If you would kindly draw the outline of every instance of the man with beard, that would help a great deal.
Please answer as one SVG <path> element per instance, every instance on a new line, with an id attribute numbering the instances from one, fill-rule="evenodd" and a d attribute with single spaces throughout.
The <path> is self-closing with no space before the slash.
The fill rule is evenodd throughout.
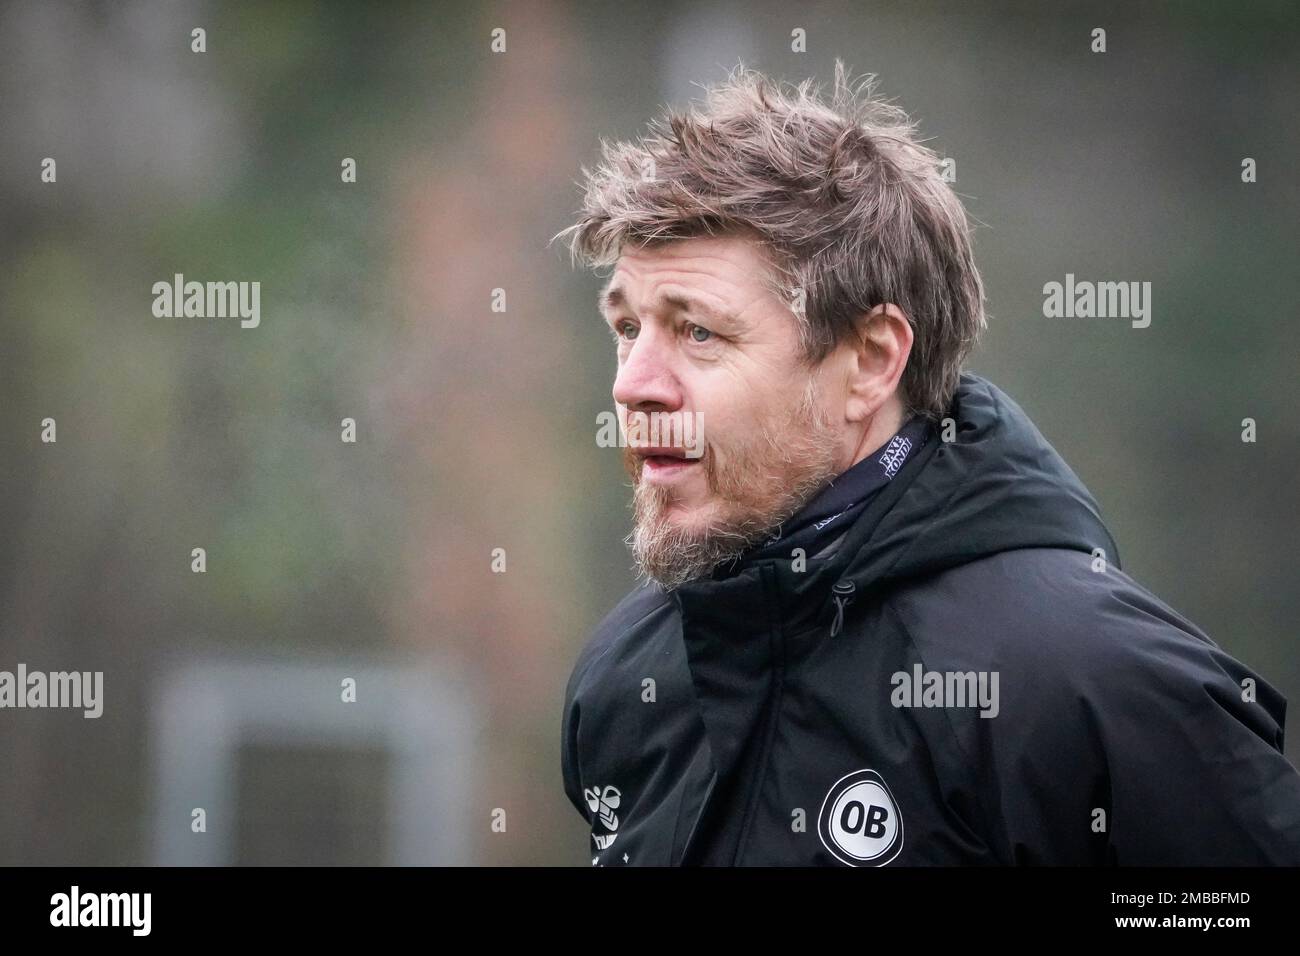
<path id="1" fill-rule="evenodd" d="M 591 828 L 593 865 L 1233 864 L 1300 863 L 1300 776 L 1281 753 L 1286 702 L 1277 691 L 1124 573 L 1093 497 L 1010 397 L 960 366 L 986 320 L 965 212 L 904 114 L 851 83 L 839 64 L 829 101 L 809 82 L 790 89 L 741 68 L 686 114 L 668 113 L 638 143 L 606 145 L 603 164 L 587 174 L 584 212 L 568 233 L 576 256 L 614 269 L 598 303 L 618 350 L 613 395 L 625 425 L 641 433 L 644 416 L 700 416 L 704 453 L 630 442 L 624 458 L 634 486 L 633 555 L 646 581 L 606 616 L 580 654 L 567 687 L 562 726 L 562 783 Z"/>

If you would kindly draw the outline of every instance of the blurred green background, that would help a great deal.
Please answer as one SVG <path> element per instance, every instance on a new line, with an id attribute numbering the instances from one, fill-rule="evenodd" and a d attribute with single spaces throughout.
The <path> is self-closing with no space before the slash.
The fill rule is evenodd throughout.
<path id="1" fill-rule="evenodd" d="M 599 138 L 629 138 L 665 103 L 683 104 L 739 60 L 784 79 L 830 78 L 835 58 L 879 78 L 957 171 L 956 188 L 980 223 L 975 246 L 989 301 L 990 331 L 969 365 L 1014 395 L 1097 496 L 1128 570 L 1291 700 L 1287 756 L 1300 758 L 1296 488 L 1300 451 L 1296 247 L 1300 9 L 1293 2 L 1095 4 L 870 3 L 406 4 L 19 2 L 0 10 L 0 669 L 104 671 L 105 713 L 0 710 L 0 864 L 295 863 L 585 864 L 586 831 L 560 787 L 559 730 L 563 685 L 587 632 L 631 585 L 626 484 L 617 451 L 595 446 L 596 414 L 612 407 L 613 353 L 592 303 L 599 277 L 574 271 L 550 237 L 573 220 L 580 164 L 595 161 Z M 261 327 L 242 330 L 237 319 L 156 319 L 151 286 L 180 272 L 188 279 L 261 282 Z M 1042 285 L 1076 278 L 1152 282 L 1153 323 L 1042 317 Z M 357 705 L 340 702 L 340 681 L 357 675 Z M 1090 52 L 1092 28 L 1107 29 L 1107 53 Z M 1242 158 L 1257 160 L 1258 183 L 1241 182 Z M 342 418 L 357 420 L 356 444 L 340 441 Z M 40 181 L 43 158 L 57 159 L 57 183 Z M 192 832 L 191 807 L 208 813 L 207 833 Z M 57 443 L 39 440 L 44 418 L 57 420 Z M 357 182 L 340 181 L 343 158 L 357 160 Z M 1258 442 L 1240 441 L 1245 417 L 1258 422 Z M 194 547 L 207 550 L 206 573 L 190 570 Z M 807 53 L 791 52 L 793 29 L 807 31 Z M 193 28 L 206 29 L 206 53 L 191 52 Z M 488 47 L 496 27 L 507 31 L 504 54 Z M 492 572 L 494 548 L 505 549 L 506 573 Z"/>

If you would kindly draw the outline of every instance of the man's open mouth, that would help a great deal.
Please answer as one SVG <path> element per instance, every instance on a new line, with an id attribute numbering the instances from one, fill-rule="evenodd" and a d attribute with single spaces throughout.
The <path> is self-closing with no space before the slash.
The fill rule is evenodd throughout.
<path id="1" fill-rule="evenodd" d="M 667 475 L 686 470 L 700 463 L 700 457 L 688 457 L 685 449 L 677 448 L 651 448 L 636 450 L 636 454 L 642 459 L 645 472 L 654 475 Z"/>

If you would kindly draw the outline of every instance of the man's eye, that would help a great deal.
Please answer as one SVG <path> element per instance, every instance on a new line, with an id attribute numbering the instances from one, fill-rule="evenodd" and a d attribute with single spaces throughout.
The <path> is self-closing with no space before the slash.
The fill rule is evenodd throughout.
<path id="1" fill-rule="evenodd" d="M 615 324 L 615 332 L 617 337 L 629 340 L 635 339 L 638 331 L 637 326 L 633 323 L 624 321 Z"/>
<path id="2" fill-rule="evenodd" d="M 714 335 L 711 331 L 700 326 L 691 324 L 689 333 L 694 340 L 698 342 L 704 342 L 709 340 Z"/>

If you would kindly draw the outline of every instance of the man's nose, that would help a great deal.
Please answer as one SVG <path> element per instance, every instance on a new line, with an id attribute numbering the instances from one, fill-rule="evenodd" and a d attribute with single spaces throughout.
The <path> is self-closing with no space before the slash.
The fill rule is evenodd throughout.
<path id="1" fill-rule="evenodd" d="M 653 405 L 672 412 L 682 405 L 681 389 L 672 370 L 669 355 L 649 336 L 643 334 L 635 340 L 619 369 L 614 382 L 613 395 L 616 402 L 631 410 Z"/>

